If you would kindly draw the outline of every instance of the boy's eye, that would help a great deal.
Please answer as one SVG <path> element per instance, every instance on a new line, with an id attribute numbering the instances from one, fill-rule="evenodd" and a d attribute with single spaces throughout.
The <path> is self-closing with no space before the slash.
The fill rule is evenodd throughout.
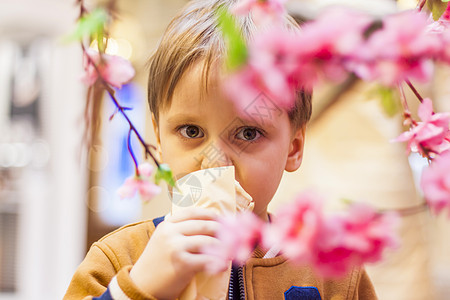
<path id="1" fill-rule="evenodd" d="M 179 129 L 181 134 L 183 137 L 192 139 L 195 138 L 200 138 L 204 136 L 204 134 L 202 130 L 198 127 L 193 125 L 184 125 Z"/>
<path id="2" fill-rule="evenodd" d="M 260 138 L 261 134 L 256 128 L 250 127 L 244 127 L 239 130 L 236 136 L 239 139 L 246 141 L 254 141 Z"/>

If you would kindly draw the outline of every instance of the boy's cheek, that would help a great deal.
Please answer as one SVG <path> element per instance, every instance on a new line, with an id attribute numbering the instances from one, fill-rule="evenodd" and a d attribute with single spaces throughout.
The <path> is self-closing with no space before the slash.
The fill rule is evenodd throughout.
<path id="1" fill-rule="evenodd" d="M 192 172 L 196 171 L 200 169 L 199 164 L 195 159 L 194 155 L 188 151 L 184 151 L 179 148 L 164 149 L 163 147 L 162 154 L 163 162 L 168 164 L 171 168 L 173 173 L 176 178 L 180 178 L 185 175 Z"/>
<path id="2" fill-rule="evenodd" d="M 274 193 L 276 189 L 276 185 L 274 185 L 274 181 L 268 179 L 274 177 L 269 177 L 269 174 L 264 174 L 264 171 L 257 168 L 250 168 L 242 171 L 237 179 L 245 190 L 249 193 L 258 205 L 264 205 L 264 203 L 269 202 Z"/>

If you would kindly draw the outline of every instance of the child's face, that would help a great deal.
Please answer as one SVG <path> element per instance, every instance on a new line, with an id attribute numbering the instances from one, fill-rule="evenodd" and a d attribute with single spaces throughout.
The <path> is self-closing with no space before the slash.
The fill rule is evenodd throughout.
<path id="1" fill-rule="evenodd" d="M 230 165 L 234 165 L 237 179 L 241 185 L 253 198 L 255 202 L 254 212 L 263 219 L 267 219 L 267 206 L 277 189 L 284 170 L 292 171 L 297 169 L 301 163 L 304 129 L 292 131 L 287 112 L 283 111 L 265 120 L 264 124 L 247 119 L 238 117 L 238 113 L 231 102 L 221 92 L 216 80 L 211 76 L 209 82 L 207 94 L 202 90 L 201 81 L 201 64 L 196 64 L 185 72 L 175 89 L 170 107 L 160 112 L 158 129 L 163 162 L 169 164 L 175 176 L 179 178 L 189 173 L 202 169 Z"/>

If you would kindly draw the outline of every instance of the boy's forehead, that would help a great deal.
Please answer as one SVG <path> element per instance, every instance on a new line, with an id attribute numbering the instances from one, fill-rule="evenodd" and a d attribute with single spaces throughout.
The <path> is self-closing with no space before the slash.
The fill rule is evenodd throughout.
<path id="1" fill-rule="evenodd" d="M 169 105 L 163 109 L 166 111 L 171 110 L 175 112 L 183 113 L 191 109 L 205 107 L 203 102 L 213 100 L 219 97 L 225 97 L 220 84 L 224 78 L 220 70 L 216 65 L 211 65 L 208 69 L 203 60 L 195 63 L 186 69 L 179 80 L 176 85 Z M 229 101 L 229 105 L 233 104 Z"/>

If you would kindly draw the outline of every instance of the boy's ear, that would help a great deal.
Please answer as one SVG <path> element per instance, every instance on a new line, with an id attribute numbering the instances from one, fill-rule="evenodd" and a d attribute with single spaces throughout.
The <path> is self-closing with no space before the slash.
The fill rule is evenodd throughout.
<path id="1" fill-rule="evenodd" d="M 286 171 L 291 172 L 296 171 L 300 166 L 302 162 L 305 134 L 305 126 L 303 126 L 303 127 L 296 130 L 293 135 L 291 139 L 289 151 L 286 163 L 285 168 Z"/>
<path id="2" fill-rule="evenodd" d="M 154 115 L 153 113 L 151 114 L 152 118 L 152 123 L 155 136 L 156 137 L 157 149 L 159 156 L 160 161 L 162 159 L 162 155 L 161 146 L 160 137 L 159 128 Z"/>

